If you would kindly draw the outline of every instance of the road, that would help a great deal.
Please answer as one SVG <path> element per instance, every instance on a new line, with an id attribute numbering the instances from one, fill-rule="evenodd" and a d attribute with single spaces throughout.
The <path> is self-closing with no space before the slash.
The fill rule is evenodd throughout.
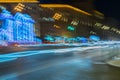
<path id="1" fill-rule="evenodd" d="M 105 48 L 101 48 L 91 49 L 80 51 L 70 51 L 64 52 L 64 51 L 59 53 L 52 50 L 54 52 L 50 52 L 45 54 L 38 54 L 26 56 L 18 57 L 14 60 L 0 63 L 0 80 L 120 80 L 120 75 L 119 77 L 120 72 L 120 68 L 113 67 L 108 65 L 104 62 L 106 58 L 108 58 L 111 54 L 108 56 L 109 53 L 117 53 L 119 49 L 115 47 L 109 47 Z"/>

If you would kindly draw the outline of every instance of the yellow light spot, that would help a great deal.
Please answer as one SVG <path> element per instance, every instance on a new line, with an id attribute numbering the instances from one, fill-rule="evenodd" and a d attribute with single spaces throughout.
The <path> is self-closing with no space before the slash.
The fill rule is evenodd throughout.
<path id="1" fill-rule="evenodd" d="M 112 31 L 117 31 L 117 29 L 115 28 L 111 28 Z"/>
<path id="2" fill-rule="evenodd" d="M 100 23 L 96 23 L 95 26 L 101 27 L 103 25 Z"/>
<path id="3" fill-rule="evenodd" d="M 62 16 L 61 14 L 57 13 L 55 13 L 53 17 L 55 20 L 59 20 Z"/>
<path id="4" fill-rule="evenodd" d="M 54 25 L 54 27 L 60 29 L 61 27 L 57 25 Z"/>

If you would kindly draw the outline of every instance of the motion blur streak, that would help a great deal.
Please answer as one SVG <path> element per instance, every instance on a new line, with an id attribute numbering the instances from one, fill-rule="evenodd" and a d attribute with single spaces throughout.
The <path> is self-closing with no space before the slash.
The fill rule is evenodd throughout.
<path id="1" fill-rule="evenodd" d="M 0 55 L 0 57 L 3 57 L 1 58 L 6 57 L 14 57 L 15 58 L 28 56 L 40 54 L 49 53 L 56 53 L 56 54 L 60 53 L 64 53 L 74 51 L 83 51 L 89 49 L 102 48 L 107 47 L 105 46 L 103 47 L 99 46 L 95 46 L 93 47 L 83 47 L 71 48 L 63 49 L 59 49 L 45 50 L 31 51 L 17 52 L 9 54 Z"/>
<path id="2" fill-rule="evenodd" d="M 18 58 L 14 57 L 9 57 L 11 56 L 7 57 L 0 57 L 0 64 L 2 62 L 6 62 L 16 60 Z"/>

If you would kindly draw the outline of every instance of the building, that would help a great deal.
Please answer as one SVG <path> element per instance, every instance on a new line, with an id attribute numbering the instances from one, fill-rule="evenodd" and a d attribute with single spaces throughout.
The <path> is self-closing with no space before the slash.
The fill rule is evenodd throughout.
<path id="1" fill-rule="evenodd" d="M 73 1 L 73 5 L 63 4 L 47 4 L 29 3 L 10 3 L 12 4 L 5 3 L 1 3 L 2 7 L 3 6 L 14 15 L 19 12 L 23 14 L 27 14 L 31 16 L 32 20 L 33 18 L 35 22 L 34 25 L 35 29 L 34 30 L 36 35 L 35 36 L 35 37 L 44 39 L 46 36 L 57 37 L 62 37 L 59 39 L 70 38 L 83 37 L 88 38 L 92 35 L 96 35 L 101 37 L 99 38 L 102 40 L 119 40 L 120 33 L 120 29 L 117 27 L 119 22 L 116 22 L 116 20 L 109 18 L 109 19 L 104 16 L 104 14 L 103 14 L 98 11 L 94 10 L 94 5 L 93 7 L 92 1 L 88 1 L 81 0 L 81 3 L 76 4 Z M 87 6 L 85 5 L 90 4 Z M 110 23 L 113 22 L 115 23 Z M 79 6 L 77 5 L 79 4 Z"/>
<path id="2" fill-rule="evenodd" d="M 41 13 L 40 19 L 41 29 L 41 34 L 44 35 L 60 36 L 65 37 L 75 37 L 82 36 L 88 38 L 89 38 L 90 35 L 94 35 L 101 36 L 99 37 L 103 40 L 119 40 L 120 31 L 117 27 L 117 25 L 116 20 L 112 21 L 115 23 L 108 23 L 110 22 L 110 18 L 109 21 L 104 15 L 98 11 L 94 10 L 91 9 L 91 12 L 87 12 L 77 8 L 70 5 L 62 4 L 42 4 L 41 3 L 40 8 L 44 10 Z"/>
<path id="3" fill-rule="evenodd" d="M 0 17 L 0 41 L 12 42 L 13 43 L 15 42 L 20 43 L 29 42 L 27 43 L 35 42 L 35 39 L 34 26 L 35 21 L 27 14 L 23 14 L 19 12 L 18 12 L 14 15 L 12 15 L 7 9 L 2 6 L 0 6 L 1 10 Z"/>
<path id="4" fill-rule="evenodd" d="M 35 29 L 36 37 L 40 37 L 41 36 L 40 33 L 40 24 L 38 20 L 39 20 L 40 14 L 39 14 L 41 10 L 38 5 L 40 5 L 35 1 L 37 0 L 33 0 L 33 2 L 29 2 L 25 3 L 27 2 L 23 3 L 19 3 L 21 2 L 18 0 L 20 2 L 12 2 L 11 4 L 7 3 L 0 3 L 0 5 L 4 7 L 9 11 L 12 12 L 10 13 L 14 15 L 18 12 L 19 12 L 23 14 L 27 14 L 31 16 L 31 18 L 35 20 L 35 24 L 34 25 Z M 27 0 L 23 0 L 25 1 Z"/>

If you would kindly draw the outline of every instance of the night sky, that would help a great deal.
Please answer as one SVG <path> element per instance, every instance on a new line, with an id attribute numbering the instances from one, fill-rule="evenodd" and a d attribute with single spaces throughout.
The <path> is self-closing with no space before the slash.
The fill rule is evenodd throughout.
<path id="1" fill-rule="evenodd" d="M 95 0 L 94 3 L 96 9 L 104 14 L 106 15 L 104 16 L 111 17 L 112 17 L 120 21 L 120 0 Z M 66 4 L 70 4 L 74 1 L 75 3 L 76 0 L 40 0 L 40 3 L 59 3 Z M 83 1 L 85 0 L 82 0 Z M 87 6 L 87 5 L 86 4 L 86 6 Z M 81 1 L 81 0 L 80 0 L 80 1 Z"/>
<path id="2" fill-rule="evenodd" d="M 118 20 L 120 21 L 120 0 L 95 0 L 94 4 L 96 7 L 96 9 L 105 14 L 105 15 L 109 17 L 113 17 Z"/>

